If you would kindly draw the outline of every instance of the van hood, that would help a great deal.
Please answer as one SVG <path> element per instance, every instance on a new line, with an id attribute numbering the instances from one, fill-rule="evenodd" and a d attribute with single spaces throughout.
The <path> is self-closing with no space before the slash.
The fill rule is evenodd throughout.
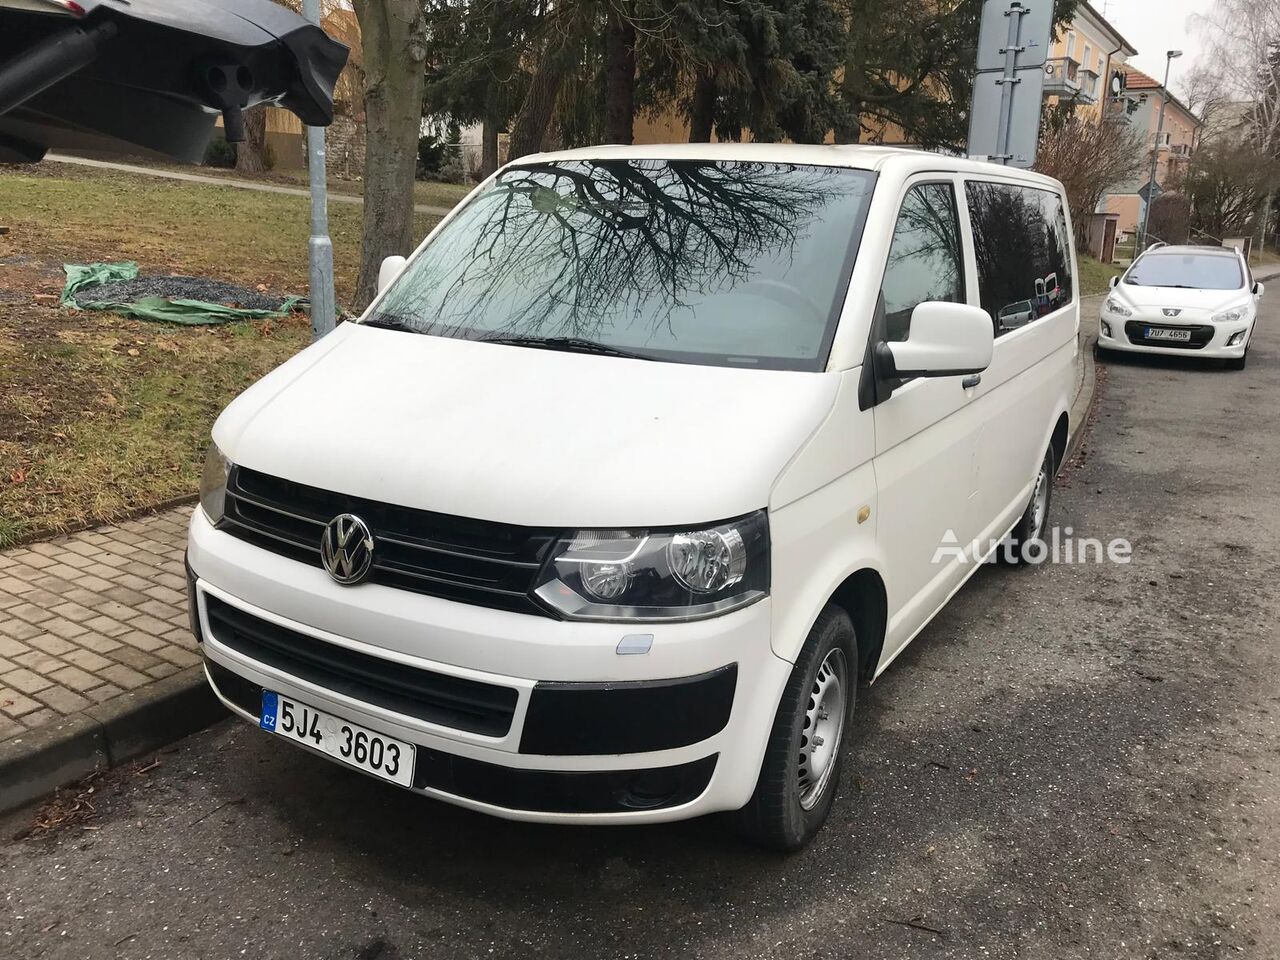
<path id="1" fill-rule="evenodd" d="M 350 495 L 461 516 L 517 524 L 565 527 L 635 527 L 709 523 L 765 507 L 777 476 L 832 409 L 839 383 L 838 375 L 737 369 L 655 362 L 465 341 L 346 324 L 248 389 L 227 408 L 214 426 L 214 441 L 233 462 L 275 476 Z"/>

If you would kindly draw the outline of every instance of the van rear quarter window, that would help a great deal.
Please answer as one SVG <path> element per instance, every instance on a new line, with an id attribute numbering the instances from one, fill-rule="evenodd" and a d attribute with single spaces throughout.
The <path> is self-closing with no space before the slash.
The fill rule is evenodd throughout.
<path id="1" fill-rule="evenodd" d="M 981 306 L 992 316 L 998 337 L 1071 303 L 1074 287 L 1070 237 L 1062 201 L 1056 192 L 1012 184 L 967 180 L 966 191 L 973 232 Z"/>
<path id="2" fill-rule="evenodd" d="M 423 334 L 465 339 L 576 338 L 656 359 L 689 363 L 801 370 L 823 369 L 858 247 L 876 175 L 868 171 L 837 167 L 730 160 L 596 159 L 523 163 L 506 169 L 461 209 L 407 267 L 377 308 L 377 314 Z"/>

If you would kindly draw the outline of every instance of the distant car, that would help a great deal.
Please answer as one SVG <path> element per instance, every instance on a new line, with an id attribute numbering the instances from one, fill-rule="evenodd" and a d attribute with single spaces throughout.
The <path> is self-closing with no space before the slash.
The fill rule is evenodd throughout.
<path id="1" fill-rule="evenodd" d="M 999 311 L 998 322 L 999 330 L 1004 331 L 1016 329 L 1025 325 L 1035 318 L 1036 312 L 1034 304 L 1029 300 L 1015 302 L 1004 307 Z"/>
<path id="2" fill-rule="evenodd" d="M 1264 294 L 1264 285 L 1253 281 L 1247 262 L 1239 252 L 1230 248 L 1195 246 L 1164 246 L 1149 250 L 1138 258 L 1122 277 L 1112 279 L 1112 292 L 1102 307 L 1098 345 L 1100 351 L 1131 351 L 1170 355 L 1187 355 L 1224 360 L 1231 369 L 1244 369 L 1258 304 Z"/>

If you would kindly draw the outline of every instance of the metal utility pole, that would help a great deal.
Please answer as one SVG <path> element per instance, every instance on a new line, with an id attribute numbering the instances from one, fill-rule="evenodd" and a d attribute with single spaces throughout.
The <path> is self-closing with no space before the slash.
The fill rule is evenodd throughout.
<path id="1" fill-rule="evenodd" d="M 313 341 L 334 330 L 336 313 L 332 244 L 329 234 L 327 211 L 327 165 L 324 127 L 307 126 L 307 147 L 311 210 L 311 232 L 308 245 L 309 259 L 309 294 Z M 321 19 L 320 0 L 302 0 L 303 17 L 319 27 Z"/>
<path id="2" fill-rule="evenodd" d="M 1005 57 L 1003 76 L 996 81 L 1001 86 L 1001 99 L 997 139 L 997 152 L 990 158 L 1006 165 L 1013 158 L 1009 149 L 1010 131 L 1014 90 L 1014 86 L 1020 83 L 1016 70 L 1018 55 L 1024 49 L 1019 43 L 1022 17 L 1028 12 L 1018 2 L 1012 2 L 1005 15 L 1008 19 L 1008 30 L 1007 41 L 1003 52 Z"/>
<path id="3" fill-rule="evenodd" d="M 1168 100 L 1168 86 L 1172 59 L 1183 56 L 1181 50 L 1169 50 L 1166 55 L 1166 68 L 1163 85 L 1161 89 L 1161 101 L 1157 131 L 1153 144 L 1148 187 L 1148 198 L 1144 205 L 1142 224 L 1139 236 L 1139 243 L 1135 245 L 1135 255 L 1145 249 L 1147 240 L 1151 208 L 1157 197 L 1156 193 L 1157 187 L 1156 181 L 1160 143 L 1163 132 L 1163 125 L 1166 105 Z"/>

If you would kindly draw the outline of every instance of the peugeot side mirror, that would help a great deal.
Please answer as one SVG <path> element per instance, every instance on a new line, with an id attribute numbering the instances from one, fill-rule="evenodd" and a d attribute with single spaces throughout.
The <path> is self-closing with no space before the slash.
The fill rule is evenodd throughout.
<path id="1" fill-rule="evenodd" d="M 1261 301 L 1265 291 L 1265 287 L 1263 283 L 1259 282 L 1254 282 L 1252 290 L 1255 299 Z"/>
<path id="2" fill-rule="evenodd" d="M 994 345 L 994 326 L 991 316 L 983 309 L 969 305 L 946 302 L 924 302 L 915 307 L 911 316 L 908 339 L 903 342 L 887 342 L 880 344 L 881 360 L 891 360 L 892 370 L 885 373 L 899 378 L 916 377 L 939 377 L 976 374 L 986 369 L 991 363 Z"/>
<path id="3" fill-rule="evenodd" d="M 380 266 L 378 278 L 378 293 L 383 292 L 399 275 L 407 261 L 404 256 L 394 255 L 385 258 Z"/>
<path id="4" fill-rule="evenodd" d="M 1109 278 L 1109 287 L 1113 289 L 1118 285 L 1120 281 L 1120 277 L 1116 275 Z"/>

